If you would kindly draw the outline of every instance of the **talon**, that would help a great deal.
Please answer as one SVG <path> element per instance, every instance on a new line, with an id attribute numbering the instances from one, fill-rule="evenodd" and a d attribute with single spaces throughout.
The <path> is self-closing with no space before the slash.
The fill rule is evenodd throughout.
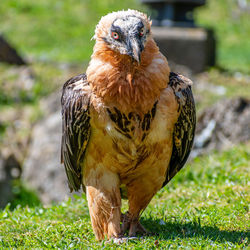
<path id="1" fill-rule="evenodd" d="M 149 231 L 144 228 L 141 224 L 138 219 L 132 219 L 130 214 L 127 211 L 127 213 L 122 215 L 122 220 L 121 233 L 123 236 L 128 229 L 129 231 L 129 236 L 132 237 L 136 236 L 137 233 L 144 234 L 142 235 L 149 234 Z"/>
<path id="2" fill-rule="evenodd" d="M 149 234 L 149 231 L 144 228 L 139 221 L 138 219 L 137 221 L 131 222 L 129 232 L 129 236 L 134 236 L 137 234 L 135 233 L 140 233 L 144 235 L 147 234 Z"/>

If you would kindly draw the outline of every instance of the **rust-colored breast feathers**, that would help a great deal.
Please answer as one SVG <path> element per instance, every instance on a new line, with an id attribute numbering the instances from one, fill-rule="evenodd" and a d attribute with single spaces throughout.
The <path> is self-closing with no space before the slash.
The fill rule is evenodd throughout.
<path id="1" fill-rule="evenodd" d="M 87 78 L 95 94 L 102 99 L 107 106 L 111 106 L 115 105 L 118 109 L 128 114 L 130 112 L 136 110 L 139 112 L 144 113 L 151 109 L 155 102 L 159 97 L 162 90 L 167 87 L 169 76 L 169 67 L 166 59 L 160 52 L 154 41 L 151 38 L 147 43 L 142 55 L 141 64 L 131 62 L 131 58 L 127 55 L 122 55 L 106 46 L 105 42 L 100 41 L 96 43 L 90 64 L 87 70 Z"/>

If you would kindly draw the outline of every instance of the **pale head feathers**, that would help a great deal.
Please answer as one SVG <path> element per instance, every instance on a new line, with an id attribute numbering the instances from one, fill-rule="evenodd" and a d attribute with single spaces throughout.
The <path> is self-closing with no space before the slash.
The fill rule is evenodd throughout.
<path id="1" fill-rule="evenodd" d="M 126 20 L 129 17 L 137 18 L 141 20 L 147 29 L 150 30 L 151 24 L 152 23 L 145 13 L 143 13 L 136 10 L 133 10 L 129 9 L 126 11 L 124 10 L 110 13 L 102 17 L 97 25 L 95 30 L 95 34 L 93 38 L 97 40 L 102 40 L 103 37 L 107 37 L 110 31 L 109 29 L 114 21 L 117 20 L 118 23 L 120 21 L 116 19 L 118 19 L 122 20 L 122 19 Z"/>
<path id="2" fill-rule="evenodd" d="M 96 42 L 89 66 L 86 72 L 88 81 L 95 95 L 107 106 L 115 106 L 125 113 L 133 111 L 140 113 L 146 112 L 151 109 L 156 100 L 158 100 L 162 90 L 166 88 L 168 84 L 170 72 L 166 58 L 160 53 L 158 48 L 152 37 L 150 30 L 151 23 L 148 17 L 144 14 L 135 10 L 122 11 L 114 12 L 102 17 L 95 30 L 95 36 Z M 125 36 L 124 41 L 120 40 L 120 45 L 110 38 L 113 27 L 122 31 L 117 34 Z"/>

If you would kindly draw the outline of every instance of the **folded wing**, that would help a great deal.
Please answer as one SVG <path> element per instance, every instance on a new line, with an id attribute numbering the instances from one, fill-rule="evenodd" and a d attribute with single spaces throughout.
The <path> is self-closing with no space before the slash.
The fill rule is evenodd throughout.
<path id="1" fill-rule="evenodd" d="M 173 137 L 173 148 L 172 155 L 170 161 L 169 167 L 166 174 L 166 179 L 162 186 L 164 186 L 172 179 L 179 170 L 183 167 L 187 160 L 191 150 L 193 144 L 195 131 L 196 121 L 196 116 L 195 105 L 193 97 L 191 88 L 192 82 L 188 79 L 180 75 L 170 72 L 170 81 L 169 85 L 173 90 L 177 101 L 179 105 L 179 110 L 180 114 L 177 122 L 175 125 Z"/>
<path id="2" fill-rule="evenodd" d="M 61 154 L 61 162 L 64 163 L 65 168 L 68 179 L 69 187 L 71 191 L 80 189 L 82 182 L 82 173 L 83 161 L 86 149 L 89 141 L 90 135 L 90 115 L 89 111 L 90 95 L 90 90 L 85 73 L 77 76 L 70 79 L 64 84 L 63 89 L 61 101 L 62 109 L 62 131 Z"/>

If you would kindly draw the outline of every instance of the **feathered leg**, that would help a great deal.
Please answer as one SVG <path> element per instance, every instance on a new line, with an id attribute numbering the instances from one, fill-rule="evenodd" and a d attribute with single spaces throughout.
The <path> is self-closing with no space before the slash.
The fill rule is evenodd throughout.
<path id="1" fill-rule="evenodd" d="M 101 172 L 99 171 L 91 170 L 91 178 L 85 177 L 86 188 L 86 192 L 88 201 L 89 211 L 91 218 L 92 226 L 97 240 L 103 240 L 106 235 L 109 239 L 113 237 L 119 237 L 120 233 L 120 224 L 121 214 L 120 210 L 121 204 L 121 199 L 119 187 L 119 181 L 118 176 L 107 170 Z"/>
<path id="2" fill-rule="evenodd" d="M 123 222 L 121 230 L 124 235 L 125 231 L 129 229 L 129 236 L 135 236 L 137 232 L 138 233 L 142 233 L 144 234 L 149 232 L 140 224 L 139 219 L 142 213 L 145 209 L 157 191 L 160 189 L 161 185 L 155 181 L 151 181 L 146 175 L 146 177 L 138 179 L 131 183 L 127 186 L 128 194 L 129 207 L 129 211 L 124 215 Z"/>

